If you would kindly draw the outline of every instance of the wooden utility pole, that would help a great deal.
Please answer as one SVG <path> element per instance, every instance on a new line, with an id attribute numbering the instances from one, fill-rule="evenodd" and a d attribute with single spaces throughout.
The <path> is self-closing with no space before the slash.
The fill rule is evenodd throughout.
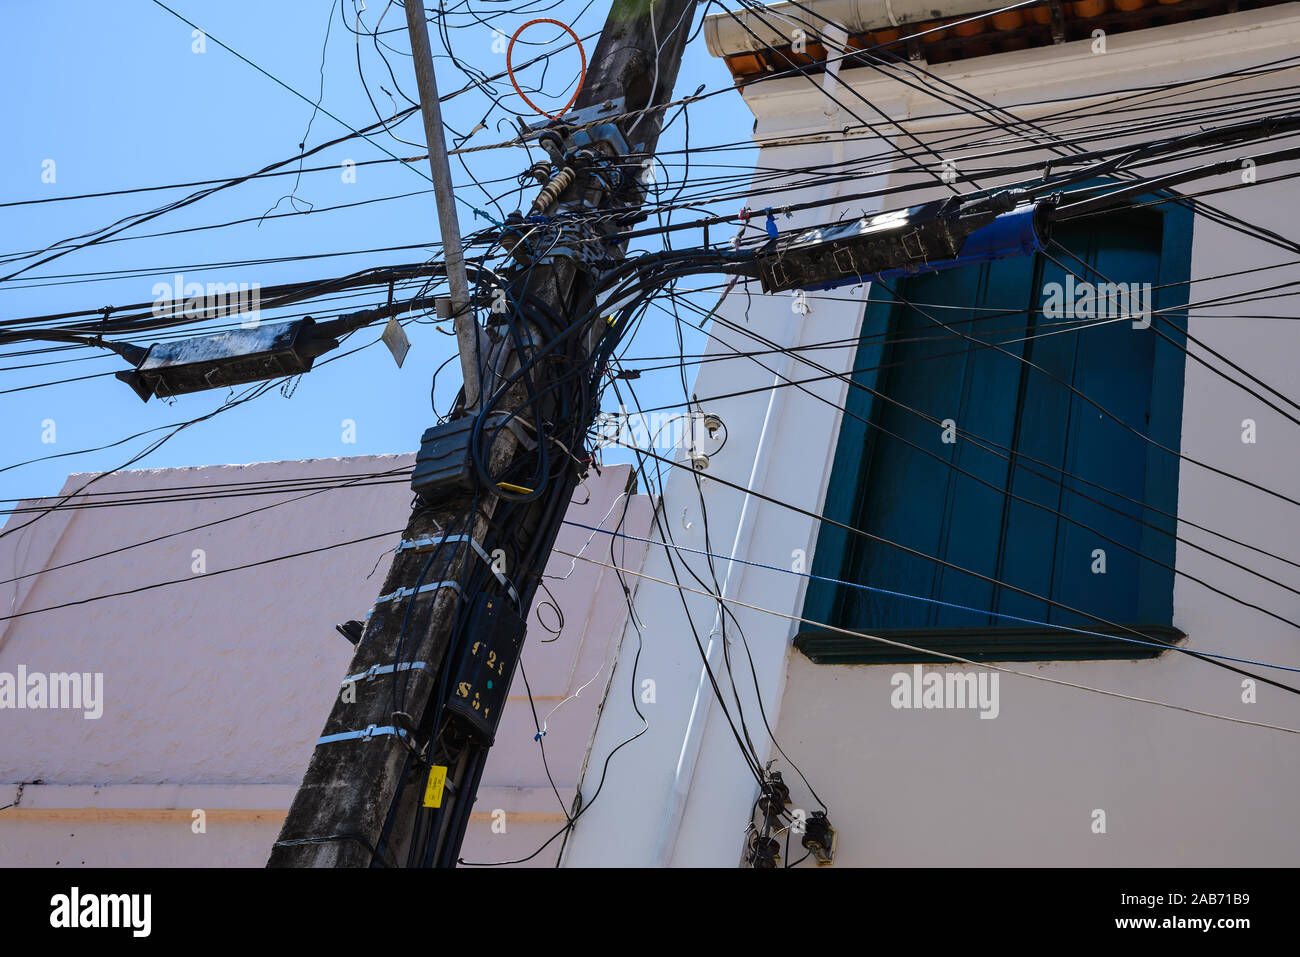
<path id="1" fill-rule="evenodd" d="M 441 716 L 431 712 L 453 663 L 448 652 L 464 623 L 467 596 L 456 583 L 485 572 L 481 550 L 504 503 L 494 488 L 476 488 L 473 509 L 435 501 L 413 512 L 347 674 L 360 677 L 342 686 L 268 864 L 274 867 L 406 866 L 431 764 L 445 775 L 429 851 L 416 865 L 454 866 L 489 744 L 472 736 L 441 746 L 443 757 L 431 760 L 428 750 Z M 695 9 L 695 0 L 614 0 L 579 96 L 567 118 L 595 113 L 614 125 L 635 154 L 620 165 L 637 175 L 655 150 L 663 111 L 640 112 L 669 102 Z M 518 272 L 510 284 L 515 302 L 527 295 L 543 303 L 554 315 L 575 321 L 573 305 L 591 285 L 590 264 L 557 254 Z M 565 511 L 545 507 L 543 502 L 509 502 L 538 546 L 532 566 L 511 570 L 524 620 Z M 558 190 L 548 208 L 577 208 L 602 187 L 571 173 L 551 180 Z M 501 429 L 490 446 L 489 461 L 494 470 L 514 460 L 523 445 L 515 433 Z M 599 195 L 594 210 L 618 207 L 625 222 L 630 192 L 626 186 Z M 526 399 L 517 386 L 499 400 L 498 409 L 517 409 Z M 579 479 L 576 468 L 567 468 L 561 478 L 565 503 Z M 513 368 L 508 348 L 502 348 L 495 366 L 497 374 Z M 394 711 L 394 681 L 400 683 L 403 711 Z M 424 23 L 422 8 L 408 2 L 408 15 Z M 617 227 L 600 218 L 588 217 L 607 233 Z M 622 256 L 622 246 L 609 242 L 605 255 Z M 492 388 L 485 379 L 482 393 L 486 400 Z M 538 374 L 558 374 L 545 365 Z"/>

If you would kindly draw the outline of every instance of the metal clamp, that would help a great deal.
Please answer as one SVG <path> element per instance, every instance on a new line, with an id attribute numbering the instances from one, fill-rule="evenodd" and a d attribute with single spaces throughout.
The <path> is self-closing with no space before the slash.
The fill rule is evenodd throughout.
<path id="1" fill-rule="evenodd" d="M 477 541 L 471 538 L 468 542 L 487 565 L 489 569 L 508 593 L 518 607 L 520 603 L 520 598 L 515 588 L 502 572 L 497 571 L 491 558 Z"/>
<path id="2" fill-rule="evenodd" d="M 374 737 L 383 736 L 395 736 L 405 740 L 410 737 L 404 729 L 389 725 L 381 727 L 371 723 L 366 729 L 321 736 L 316 743 L 319 745 L 349 740 L 360 740 L 368 742 Z"/>
<path id="3" fill-rule="evenodd" d="M 445 587 L 452 587 L 459 595 L 461 591 L 459 583 L 452 580 L 444 580 L 423 585 L 418 589 L 402 587 L 391 593 L 380 596 L 374 603 L 374 607 L 389 601 L 395 602 L 404 598 L 411 597 L 417 594 L 439 589 Z M 365 613 L 367 621 L 372 615 L 373 607 Z"/>
<path id="4" fill-rule="evenodd" d="M 573 110 L 565 116 L 563 122 L 569 132 L 565 145 L 570 149 L 586 146 L 596 146 L 606 141 L 615 155 L 624 155 L 632 151 L 615 119 L 624 112 L 625 102 L 623 97 L 616 97 L 588 107 Z M 529 125 L 528 129 L 533 132 L 539 132 L 551 126 L 552 120 L 544 119 Z"/>
<path id="5" fill-rule="evenodd" d="M 491 557 L 476 540 L 466 533 L 436 538 L 420 538 L 402 541 L 397 548 L 397 553 L 409 549 L 420 551 L 426 551 L 448 543 L 467 542 L 487 565 L 499 582 L 506 590 L 517 606 L 521 603 L 517 590 L 504 574 L 496 570 Z M 395 600 L 414 593 L 407 589 L 399 589 L 395 592 L 381 597 L 374 602 L 377 605 L 387 600 Z M 453 587 L 460 593 L 460 585 L 454 581 L 444 581 L 420 587 L 420 592 L 446 585 Z"/>
<path id="6" fill-rule="evenodd" d="M 346 686 L 360 680 L 370 681 L 381 675 L 396 673 L 413 669 L 429 670 L 426 663 L 418 661 L 406 661 L 395 665 L 373 665 L 364 672 L 348 676 L 341 682 L 341 686 Z"/>
<path id="7" fill-rule="evenodd" d="M 469 540 L 469 536 L 464 534 L 450 536 L 432 537 L 422 537 L 409 540 L 403 539 L 395 551 L 399 553 L 405 550 L 426 551 L 432 550 L 444 543 L 452 543 Z"/>
<path id="8" fill-rule="evenodd" d="M 393 592 L 379 597 L 374 604 L 378 605 L 388 601 L 396 601 L 422 593 L 447 587 L 451 587 L 460 593 L 461 589 L 459 583 L 453 580 L 444 580 L 423 585 L 418 588 L 400 587 Z"/>
<path id="9" fill-rule="evenodd" d="M 484 419 L 485 428 L 495 425 L 501 420 L 505 419 L 504 427 L 511 431 L 525 448 L 531 451 L 538 447 L 538 441 L 526 433 L 523 425 L 517 417 L 512 416 L 507 419 L 508 413 L 501 411 L 488 413 Z"/>

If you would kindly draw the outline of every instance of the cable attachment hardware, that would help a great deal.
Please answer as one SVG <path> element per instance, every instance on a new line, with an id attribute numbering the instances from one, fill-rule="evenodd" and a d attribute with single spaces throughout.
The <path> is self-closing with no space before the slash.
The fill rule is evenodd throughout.
<path id="1" fill-rule="evenodd" d="M 759 808 L 770 818 L 774 820 L 783 813 L 785 806 L 791 803 L 789 787 L 784 782 L 781 772 L 774 771 L 769 773 L 768 777 L 764 784 L 759 800 Z"/>
<path id="2" fill-rule="evenodd" d="M 756 830 L 751 836 L 748 853 L 748 862 L 756 869 L 775 869 L 778 865 L 780 843 L 774 838 L 764 838 Z"/>
<path id="3" fill-rule="evenodd" d="M 417 661 L 404 661 L 397 664 L 381 665 L 377 664 L 373 665 L 365 671 L 345 677 L 341 683 L 341 687 L 360 681 L 370 682 L 382 675 L 394 674 L 415 669 L 429 671 L 429 667 L 425 662 Z"/>
<path id="4" fill-rule="evenodd" d="M 546 184 L 532 203 L 529 211 L 530 215 L 541 215 L 546 213 L 554 204 L 559 197 L 573 182 L 576 177 L 576 173 L 572 167 L 566 165 L 553 177 Z"/>
<path id="5" fill-rule="evenodd" d="M 381 727 L 371 723 L 364 729 L 321 736 L 317 742 L 317 746 L 321 745 L 351 740 L 359 740 L 363 742 L 370 742 L 374 737 L 394 736 L 405 740 L 409 735 L 405 730 L 391 725 Z"/>
<path id="6" fill-rule="evenodd" d="M 802 845 L 812 854 L 819 864 L 831 864 L 833 860 L 837 833 L 830 823 L 824 810 L 811 812 L 804 825 L 805 829 L 801 841 Z"/>
<path id="7" fill-rule="evenodd" d="M 527 170 L 524 175 L 534 179 L 539 185 L 544 186 L 551 180 L 551 164 L 540 160 Z"/>

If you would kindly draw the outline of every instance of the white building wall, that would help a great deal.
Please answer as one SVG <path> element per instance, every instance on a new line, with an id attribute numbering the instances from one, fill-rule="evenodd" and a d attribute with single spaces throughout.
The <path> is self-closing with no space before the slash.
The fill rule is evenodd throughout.
<path id="1" fill-rule="evenodd" d="M 1300 784 L 1296 737 L 1005 674 L 998 719 L 981 721 L 976 712 L 902 711 L 890 707 L 892 666 L 818 666 L 789 648 L 798 623 L 737 606 L 759 678 L 755 684 L 741 643 L 730 646 L 740 698 L 758 751 L 784 773 L 796 807 L 816 808 L 808 788 L 766 741 L 759 701 L 783 746 L 827 804 L 840 837 L 837 863 L 852 865 L 1279 865 L 1300 860 L 1300 837 L 1289 823 L 1290 798 Z M 674 588 L 643 580 L 636 602 L 646 637 L 637 674 L 657 680 L 658 702 L 644 708 L 650 728 L 612 762 L 603 798 L 580 820 L 564 858 L 571 866 L 604 863 L 732 866 L 742 858 L 745 825 L 758 789 L 717 706 L 708 711 L 693 775 L 681 761 L 702 662 Z M 1101 57 L 1085 42 L 939 65 L 929 71 L 1031 120 L 1102 103 L 1115 92 L 1232 71 L 1291 56 L 1300 42 L 1300 11 L 1287 5 L 1110 37 Z M 760 386 L 774 378 L 747 358 L 702 364 L 693 390 L 731 429 L 726 451 L 712 460 L 703 480 L 712 551 L 726 556 L 736 540 L 743 495 L 707 479 L 711 474 L 820 513 L 841 416 L 793 387 L 712 403 L 706 397 Z M 1299 498 L 1300 450 L 1292 424 L 1190 359 L 1187 364 L 1182 439 L 1184 453 Z M 1297 698 L 1260 684 L 1257 704 L 1243 704 L 1240 677 L 1178 653 L 1152 660 L 1012 664 L 1016 670 L 1264 723 L 1300 727 Z M 1296 560 L 1300 515 L 1295 507 L 1183 462 L 1179 482 L 1179 514 Z M 1300 664 L 1295 630 L 1179 577 L 1176 581 L 1174 621 L 1193 647 L 1293 666 Z M 1295 361 L 1300 334 L 1286 320 L 1226 319 L 1194 309 L 1188 330 L 1287 395 L 1300 395 Z M 784 346 L 856 336 L 863 308 L 855 302 L 816 297 L 806 318 L 791 313 L 789 296 L 733 298 L 719 312 Z M 824 98 L 805 77 L 759 83 L 747 89 L 746 101 L 758 118 L 755 139 L 836 134 L 853 119 L 823 116 Z M 922 138 L 951 132 L 943 104 L 872 71 L 855 69 L 842 77 L 863 98 L 839 97 L 865 120 L 877 121 L 866 100 Z M 789 567 L 794 549 L 812 550 L 818 523 L 786 508 L 750 499 L 738 551 L 750 561 Z M 1197 219 L 1191 268 L 1193 279 L 1285 261 L 1295 257 Z M 1297 597 L 1180 545 L 1176 567 L 1292 618 L 1300 617 Z M 1295 239 L 1300 205 L 1286 183 L 1231 191 L 1211 198 L 1216 205 Z M 734 567 L 727 595 L 790 616 L 802 610 L 803 579 L 750 566 Z M 757 166 L 795 169 L 881 152 L 881 140 L 866 134 L 842 143 L 764 148 Z M 693 476 L 680 471 L 669 483 L 663 510 L 678 545 L 706 548 Z M 629 705 L 612 698 L 601 717 L 592 764 L 642 727 Z M 1280 270 L 1191 286 L 1191 301 L 1286 280 Z M 707 645 L 716 604 L 688 594 L 690 617 Z M 1242 551 L 1230 556 L 1292 583 L 1295 568 Z M 781 222 L 782 229 L 864 212 L 861 202 Z M 836 188 L 847 194 L 916 179 L 882 172 Z M 1289 314 L 1297 300 L 1284 298 L 1218 312 Z M 852 366 L 853 349 L 817 351 L 817 361 L 840 373 Z M 665 548 L 651 548 L 644 574 L 671 582 Z M 833 378 L 807 388 L 841 406 L 847 385 Z M 637 641 L 628 633 L 615 681 L 627 682 Z M 1233 80 L 1232 91 L 1288 85 L 1286 73 L 1265 80 Z M 752 349 L 745 337 L 714 322 L 714 337 Z M 1209 94 L 1195 88 L 1165 99 L 1171 109 Z M 819 373 L 778 356 L 775 364 L 803 379 Z M 1258 422 L 1259 443 L 1242 445 L 1241 422 Z M 1180 524 L 1179 535 L 1217 549 L 1222 544 Z M 1107 834 L 1091 830 L 1097 809 L 1107 812 Z M 1259 179 L 1294 170 L 1293 165 L 1259 169 Z M 674 781 L 688 795 L 679 811 L 673 801 Z M 909 192 L 906 205 L 940 195 Z M 698 556 L 685 555 L 688 565 L 708 573 Z M 864 211 L 902 205 L 887 198 Z M 755 210 L 779 202 L 755 197 Z"/>

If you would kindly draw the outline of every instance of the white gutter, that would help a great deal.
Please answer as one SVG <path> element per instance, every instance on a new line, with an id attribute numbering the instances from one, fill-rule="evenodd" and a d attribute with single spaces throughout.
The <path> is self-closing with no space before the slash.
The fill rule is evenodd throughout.
<path id="1" fill-rule="evenodd" d="M 721 622 L 722 612 L 719 608 L 705 655 L 707 664 L 702 666 L 692 707 L 655 849 L 654 867 L 670 867 L 681 828 L 681 819 L 691 788 L 714 699 L 709 671 L 717 673 L 722 651 Z M 774 375 L 765 415 L 720 594 L 733 599 L 740 590 L 747 565 L 736 562 L 736 557 L 748 554 L 754 523 L 750 518 L 751 505 L 758 501 L 751 492 L 767 484 L 777 396 L 785 391 L 779 387 L 793 377 L 795 360 L 793 352 L 786 350 Z M 805 341 L 812 302 L 801 315 L 792 346 Z M 834 162 L 843 162 L 845 145 L 842 140 L 833 145 Z M 833 183 L 825 187 L 823 199 L 830 199 L 839 192 L 839 184 Z M 836 30 L 835 36 L 842 42 L 845 32 L 832 24 L 827 30 Z M 829 82 L 837 84 L 838 68 Z"/>
<path id="2" fill-rule="evenodd" d="M 710 636 L 694 699 L 656 847 L 654 867 L 670 867 L 680 830 L 681 818 L 692 784 L 706 727 L 710 716 L 714 699 L 709 672 L 716 673 L 722 656 L 721 615 L 719 610 Z M 743 567 L 734 560 L 747 552 L 754 522 L 748 519 L 751 504 L 756 500 L 750 492 L 764 483 L 768 468 L 773 412 L 781 378 L 791 376 L 791 354 L 787 351 L 778 375 L 773 382 L 760 436 L 721 591 L 723 597 L 734 597 L 733 572 L 738 580 L 743 577 Z M 801 337 L 807 317 L 807 313 L 801 319 L 799 331 Z"/>
<path id="3" fill-rule="evenodd" d="M 715 14 L 704 19 L 704 34 L 708 51 L 715 57 L 765 50 L 770 46 L 785 46 L 793 41 L 792 31 L 797 27 L 813 38 L 829 32 L 836 23 L 850 34 L 878 30 L 909 23 L 963 16 L 1000 8 L 1000 0 L 805 0 L 799 3 L 785 2 L 764 7 L 761 11 Z"/>
<path id="4" fill-rule="evenodd" d="M 843 61 L 843 55 L 847 53 L 848 33 L 835 22 L 824 26 L 826 43 L 833 58 L 829 63 L 823 75 L 822 87 L 826 98 L 826 104 L 823 109 L 823 113 L 829 120 L 841 111 L 838 94 L 841 86 L 838 79 Z"/>

